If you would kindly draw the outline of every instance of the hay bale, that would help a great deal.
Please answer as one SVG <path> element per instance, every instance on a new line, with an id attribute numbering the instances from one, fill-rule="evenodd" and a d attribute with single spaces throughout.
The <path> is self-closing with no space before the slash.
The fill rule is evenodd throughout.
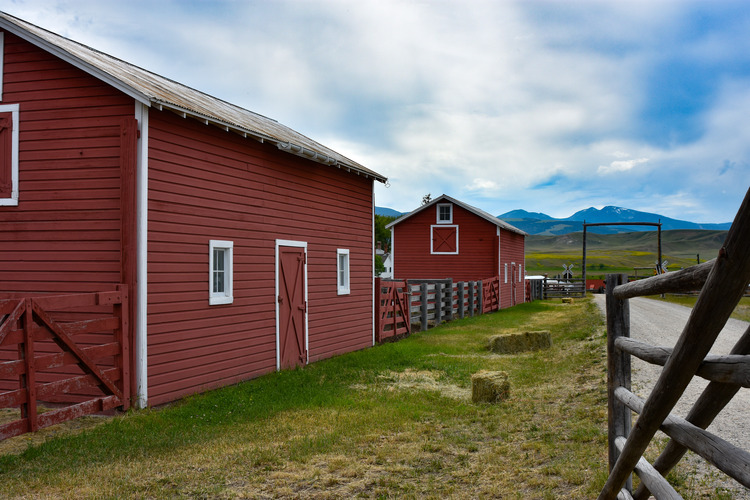
<path id="1" fill-rule="evenodd" d="M 551 345 L 551 336 L 549 331 L 526 331 L 528 332 L 492 336 L 489 340 L 489 350 L 502 354 L 511 354 L 530 351 L 535 351 L 549 348 Z"/>
<path id="2" fill-rule="evenodd" d="M 574 299 L 571 297 L 566 297 L 562 298 L 562 303 L 567 304 L 572 304 L 574 303 Z"/>
<path id="3" fill-rule="evenodd" d="M 509 395 L 510 386 L 507 373 L 500 371 L 489 371 L 483 370 L 472 375 L 472 401 L 476 403 L 481 402 L 495 403 L 507 399 Z"/>

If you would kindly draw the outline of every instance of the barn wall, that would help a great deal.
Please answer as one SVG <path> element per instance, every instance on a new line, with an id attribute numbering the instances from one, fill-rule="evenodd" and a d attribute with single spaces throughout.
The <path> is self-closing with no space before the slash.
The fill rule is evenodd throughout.
<path id="1" fill-rule="evenodd" d="M 513 305 L 524 302 L 525 298 L 524 288 L 525 284 L 524 278 L 525 272 L 525 239 L 522 235 L 508 231 L 500 230 L 500 290 L 501 308 L 511 307 Z M 508 283 L 505 282 L 505 267 L 506 263 L 508 267 Z M 511 272 L 511 265 L 515 265 L 515 272 Z M 521 265 L 520 278 L 519 282 L 519 265 Z"/>
<path id="2" fill-rule="evenodd" d="M 275 293 L 275 239 L 307 241 L 309 357 L 312 361 L 372 345 L 372 180 L 296 157 L 267 145 L 168 112 L 151 112 L 149 134 L 149 191 L 148 314 L 149 404 L 158 404 L 191 393 L 276 370 Z M 208 247 L 210 239 L 234 241 L 234 301 L 232 305 L 208 306 Z M 351 295 L 336 294 L 336 248 L 349 248 L 351 265 Z"/>
<path id="3" fill-rule="evenodd" d="M 9 33 L 5 33 L 2 104 L 20 104 L 19 163 L 20 193 L 18 206 L 0 206 L 0 292 L 83 292 L 111 289 L 121 281 L 120 156 L 120 126 L 124 118 L 133 116 L 133 100 L 63 61 Z"/>
<path id="4" fill-rule="evenodd" d="M 453 224 L 459 227 L 459 246 L 457 255 L 431 255 L 430 227 L 436 224 L 436 207 L 430 207 L 393 226 L 394 230 L 394 277 L 398 279 L 435 279 L 452 278 L 456 281 L 476 280 L 497 275 L 497 245 L 496 226 L 459 206 L 453 205 Z"/>

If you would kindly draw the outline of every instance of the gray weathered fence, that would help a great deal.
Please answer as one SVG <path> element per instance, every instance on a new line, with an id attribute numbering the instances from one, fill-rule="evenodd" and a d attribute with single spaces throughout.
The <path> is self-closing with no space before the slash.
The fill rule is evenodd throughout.
<path id="1" fill-rule="evenodd" d="M 566 297 L 585 297 L 586 292 L 585 285 L 585 280 L 581 278 L 570 278 L 566 280 L 548 279 L 544 279 L 543 288 L 543 299 L 548 299 Z"/>
<path id="2" fill-rule="evenodd" d="M 681 458 L 687 449 L 692 450 L 746 487 L 750 487 L 750 453 L 704 430 L 740 389 L 750 387 L 750 327 L 734 347 L 729 356 L 706 356 L 750 281 L 750 189 L 748 191 L 716 260 L 683 270 L 629 283 L 625 275 L 608 275 L 607 290 L 609 457 L 610 473 L 598 499 L 631 498 L 648 498 L 649 490 L 658 499 L 681 498 L 663 477 Z M 629 339 L 629 299 L 638 296 L 680 292 L 703 287 L 687 324 L 673 349 L 664 349 Z M 651 393 L 645 401 L 630 391 L 630 355 L 654 364 L 663 364 L 664 368 Z M 695 374 L 711 381 L 684 419 L 674 416 L 670 412 Z M 672 439 L 652 465 L 641 457 L 659 428 Z M 634 470 L 643 483 L 633 495 L 631 475 Z M 631 431 L 631 411 L 639 415 Z"/>

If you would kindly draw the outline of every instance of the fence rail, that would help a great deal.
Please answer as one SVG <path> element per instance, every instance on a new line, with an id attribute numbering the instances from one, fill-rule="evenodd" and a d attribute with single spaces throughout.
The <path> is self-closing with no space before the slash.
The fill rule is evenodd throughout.
<path id="1" fill-rule="evenodd" d="M 454 282 L 450 279 L 438 280 L 389 280 L 377 278 L 375 282 L 376 298 L 376 341 L 380 342 L 399 336 L 410 333 L 414 324 L 424 331 L 431 327 L 453 319 L 468 317 L 499 310 L 499 276 L 482 280 Z"/>
<path id="2" fill-rule="evenodd" d="M 542 295 L 544 299 L 560 298 L 565 297 L 585 297 L 586 291 L 585 280 L 582 278 L 570 278 L 565 280 L 556 280 L 544 279 L 543 284 L 543 291 Z"/>
<path id="3" fill-rule="evenodd" d="M 8 294 L 0 295 L 0 408 L 20 408 L 20 418 L 0 426 L 0 440 L 19 435 L 81 416 L 121 406 L 126 409 L 129 405 L 130 389 L 127 285 L 119 285 L 115 291 L 72 295 L 27 297 Z M 37 404 L 54 403 L 57 409 L 38 414 Z"/>
<path id="4" fill-rule="evenodd" d="M 626 275 L 609 275 L 607 279 L 607 294 L 609 455 L 610 473 L 598 499 L 630 498 L 647 499 L 650 491 L 657 498 L 681 498 L 664 478 L 689 448 L 746 487 L 750 487 L 750 454 L 705 430 L 718 414 L 742 387 L 750 386 L 750 327 L 727 356 L 708 356 L 709 351 L 750 281 L 750 193 L 749 189 L 716 260 L 684 270 L 629 283 Z M 633 297 L 689 290 L 703 287 L 689 320 L 673 349 L 661 349 L 629 339 L 629 299 Z M 652 363 L 663 364 L 664 368 L 651 393 L 645 401 L 630 391 L 630 355 Z M 669 414 L 695 374 L 711 380 L 684 420 Z M 659 428 L 672 439 L 651 466 L 641 456 Z M 633 494 L 631 474 L 635 470 L 642 483 Z M 639 415 L 635 425 L 631 430 L 632 411 Z"/>

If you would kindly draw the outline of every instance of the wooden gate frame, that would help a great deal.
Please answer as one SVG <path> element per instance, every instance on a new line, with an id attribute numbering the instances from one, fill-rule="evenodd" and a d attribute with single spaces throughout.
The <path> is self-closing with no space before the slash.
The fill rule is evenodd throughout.
<path id="1" fill-rule="evenodd" d="M 375 342 L 381 342 L 386 339 L 411 334 L 410 287 L 406 281 L 384 281 L 380 278 L 375 278 Z M 391 329 L 385 330 L 388 325 L 392 325 Z M 401 293 L 397 290 L 401 288 Z"/>
<path id="2" fill-rule="evenodd" d="M 0 440 L 30 432 L 81 416 L 120 407 L 128 409 L 130 401 L 130 365 L 128 309 L 128 290 L 126 285 L 118 285 L 115 291 L 84 294 L 0 299 L 0 322 L 0 345 L 18 344 L 18 360 L 0 362 L 0 378 L 18 377 L 20 388 L 0 394 L 0 408 L 21 407 L 21 418 L 0 426 Z M 97 387 L 104 395 L 41 414 L 37 414 L 37 403 L 57 395 L 78 391 L 90 387 Z M 113 305 L 113 312 L 111 316 L 72 322 L 57 322 L 47 311 L 98 305 Z M 36 381 L 36 372 L 61 367 L 67 365 L 78 365 L 84 374 L 43 384 Z M 78 334 L 112 329 L 114 342 L 81 348 L 73 337 Z M 60 353 L 39 355 L 35 349 L 35 340 L 49 338 L 61 349 Z M 116 362 L 114 367 L 104 369 L 95 362 L 99 358 L 112 356 Z"/>
<path id="3" fill-rule="evenodd" d="M 498 275 L 494 277 L 481 280 L 483 292 L 482 303 L 482 308 L 481 310 L 482 314 L 499 310 L 500 308 L 500 295 L 499 291 L 500 285 L 500 279 Z"/>
<path id="4" fill-rule="evenodd" d="M 750 487 L 749 453 L 704 430 L 741 387 L 750 387 L 750 328 L 739 340 L 729 356 L 706 356 L 745 291 L 750 278 L 750 195 L 749 189 L 716 259 L 678 272 L 660 275 L 644 280 L 627 283 L 625 275 L 609 275 L 607 281 L 608 378 L 609 454 L 610 474 L 598 498 L 604 500 L 619 498 L 648 498 L 649 490 L 658 498 L 681 498 L 663 477 L 679 460 L 687 449 L 691 449 L 746 487 Z M 678 292 L 702 286 L 702 290 L 687 324 L 673 349 L 665 350 L 629 339 L 629 297 Z M 663 364 L 664 368 L 649 397 L 644 401 L 630 391 L 630 354 L 652 363 Z M 695 374 L 711 381 L 685 419 L 669 414 Z M 641 456 L 659 428 L 672 439 L 652 466 Z M 634 470 L 639 475 L 642 484 L 633 496 L 630 476 Z M 639 414 L 634 428 L 630 428 L 631 410 Z"/>

